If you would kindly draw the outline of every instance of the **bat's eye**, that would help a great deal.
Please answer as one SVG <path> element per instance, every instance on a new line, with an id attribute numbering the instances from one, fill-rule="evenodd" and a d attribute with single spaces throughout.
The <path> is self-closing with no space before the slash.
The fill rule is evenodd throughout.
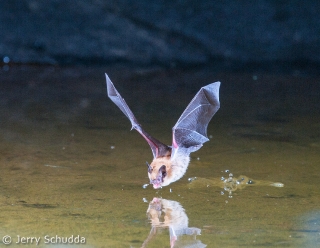
<path id="1" fill-rule="evenodd" d="M 162 175 L 162 179 L 163 178 L 167 175 L 166 169 L 166 166 L 164 165 L 162 165 L 159 170 L 159 171 Z"/>

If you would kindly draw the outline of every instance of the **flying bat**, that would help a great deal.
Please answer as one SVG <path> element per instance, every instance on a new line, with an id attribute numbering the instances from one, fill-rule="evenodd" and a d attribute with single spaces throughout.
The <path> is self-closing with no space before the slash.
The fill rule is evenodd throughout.
<path id="1" fill-rule="evenodd" d="M 170 184 L 180 179 L 185 173 L 190 161 L 190 153 L 196 151 L 201 148 L 203 144 L 209 140 L 207 136 L 207 127 L 212 117 L 218 110 L 220 106 L 219 95 L 220 82 L 215 82 L 201 88 L 189 104 L 172 129 L 172 145 L 170 146 L 164 144 L 147 133 L 140 125 L 130 109 L 113 84 L 107 74 L 105 73 L 108 96 L 120 109 L 126 115 L 130 121 L 133 129 L 137 130 L 145 139 L 151 148 L 153 155 L 153 160 L 151 164 L 147 163 L 148 171 L 148 176 L 152 185 L 156 189 Z"/>

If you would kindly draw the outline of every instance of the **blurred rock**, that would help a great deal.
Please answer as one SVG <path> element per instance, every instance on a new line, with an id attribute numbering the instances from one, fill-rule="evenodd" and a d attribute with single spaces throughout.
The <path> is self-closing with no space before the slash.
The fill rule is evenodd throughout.
<path id="1" fill-rule="evenodd" d="M 220 60 L 229 61 L 237 61 L 241 63 L 253 62 L 284 61 L 320 62 L 320 2 L 309 0 L 304 1 L 274 0 L 242 1 L 213 1 L 169 0 L 155 1 L 111 0 L 107 1 L 101 0 L 50 0 L 46 1 L 36 0 L 12 0 L 0 2 L 0 27 L 1 31 L 0 48 L 0 55 L 3 59 L 6 55 L 13 63 L 45 63 L 54 64 L 83 63 L 101 63 L 126 62 L 142 65 L 158 64 L 167 66 L 201 64 Z"/>

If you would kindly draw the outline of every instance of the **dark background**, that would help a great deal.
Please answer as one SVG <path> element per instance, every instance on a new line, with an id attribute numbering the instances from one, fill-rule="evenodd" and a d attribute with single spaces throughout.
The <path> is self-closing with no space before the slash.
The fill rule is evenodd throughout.
<path id="1" fill-rule="evenodd" d="M 317 73 L 320 62 L 320 1 L 297 0 L 217 1 L 165 0 L 159 1 L 105 0 L 51 0 L 47 1 L 37 0 L 11 0 L 0 2 L 0 57 L 5 59 L 1 63 L 8 63 L 69 65 L 80 64 L 91 65 L 120 64 L 140 66 L 159 65 L 165 67 L 187 67 L 199 65 L 211 65 L 218 68 L 238 71 L 247 70 Z"/>

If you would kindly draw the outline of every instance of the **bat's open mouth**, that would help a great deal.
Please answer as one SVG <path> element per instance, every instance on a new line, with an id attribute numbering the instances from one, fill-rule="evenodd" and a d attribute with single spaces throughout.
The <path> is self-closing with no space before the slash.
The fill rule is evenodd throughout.
<path id="1" fill-rule="evenodd" d="M 153 183 L 153 188 L 156 189 L 161 188 L 161 184 Z"/>
<path id="2" fill-rule="evenodd" d="M 166 170 L 166 166 L 164 165 L 163 164 L 160 168 L 156 178 L 152 180 L 150 180 L 150 183 L 153 184 L 154 189 L 156 189 L 160 188 L 162 183 L 163 183 L 164 179 L 165 178 L 167 174 Z"/>

